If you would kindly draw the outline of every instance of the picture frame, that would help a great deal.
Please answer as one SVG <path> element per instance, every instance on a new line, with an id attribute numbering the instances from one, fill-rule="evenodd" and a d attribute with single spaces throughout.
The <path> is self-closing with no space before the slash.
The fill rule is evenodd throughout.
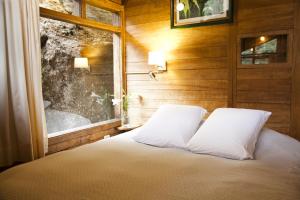
<path id="1" fill-rule="evenodd" d="M 170 12 L 171 24 L 171 29 L 178 28 L 185 28 L 199 26 L 203 26 L 220 24 L 229 23 L 233 22 L 233 0 L 171 0 Z M 179 3 L 181 7 L 177 10 Z"/>

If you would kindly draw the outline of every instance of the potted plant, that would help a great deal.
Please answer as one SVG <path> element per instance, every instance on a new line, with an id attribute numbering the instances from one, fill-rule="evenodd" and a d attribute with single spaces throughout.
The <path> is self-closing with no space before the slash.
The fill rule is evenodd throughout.
<path id="1" fill-rule="evenodd" d="M 129 124 L 128 108 L 129 96 L 124 90 L 123 90 L 121 99 L 112 99 L 113 106 L 118 105 L 122 103 L 122 108 L 121 106 L 122 112 L 122 124 L 125 125 Z"/>

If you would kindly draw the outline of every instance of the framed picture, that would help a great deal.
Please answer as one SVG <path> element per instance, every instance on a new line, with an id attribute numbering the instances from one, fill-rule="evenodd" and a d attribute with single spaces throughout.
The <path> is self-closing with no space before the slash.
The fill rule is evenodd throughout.
<path id="1" fill-rule="evenodd" d="M 229 23 L 233 21 L 233 9 L 232 0 L 171 0 L 171 28 L 191 27 L 198 26 L 211 25 L 216 24 Z"/>

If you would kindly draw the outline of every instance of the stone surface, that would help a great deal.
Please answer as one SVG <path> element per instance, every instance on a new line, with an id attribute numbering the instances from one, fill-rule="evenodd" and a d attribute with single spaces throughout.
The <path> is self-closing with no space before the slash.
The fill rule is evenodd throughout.
<path id="1" fill-rule="evenodd" d="M 58 119 L 50 119 L 63 115 L 66 119 L 70 119 L 70 123 L 66 122 L 65 128 L 80 126 L 84 124 L 99 122 L 114 118 L 114 110 L 111 101 L 113 93 L 113 62 L 112 33 L 45 18 L 41 18 L 40 23 L 42 63 L 43 93 L 44 100 L 52 103 L 48 108 L 52 110 L 47 115 L 47 123 L 51 123 L 51 130 L 62 130 L 61 124 L 57 125 L 59 128 L 54 127 Z M 78 0 L 41 0 L 43 7 L 66 13 L 72 14 L 74 9 L 77 7 Z M 74 57 L 88 57 L 91 65 L 92 73 L 84 69 L 74 69 Z M 58 115 L 54 110 L 62 112 Z M 93 71 L 104 72 L 95 74 Z M 94 15 L 90 12 L 89 15 Z M 101 14 L 102 17 L 106 14 Z"/>
<path id="2" fill-rule="evenodd" d="M 88 119 L 76 114 L 72 113 L 59 111 L 51 109 L 46 109 L 45 112 L 46 116 L 47 130 L 49 133 L 52 133 L 66 130 L 71 129 L 78 127 L 87 125 L 91 124 L 91 121 Z"/>
<path id="3" fill-rule="evenodd" d="M 75 15 L 79 15 L 80 8 L 79 4 L 80 0 L 39 0 L 40 4 L 40 6 L 46 8 L 51 9 L 56 11 L 65 13 Z"/>

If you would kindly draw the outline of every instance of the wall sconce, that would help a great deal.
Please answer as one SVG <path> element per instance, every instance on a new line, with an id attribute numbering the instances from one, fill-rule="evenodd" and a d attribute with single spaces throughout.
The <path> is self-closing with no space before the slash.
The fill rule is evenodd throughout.
<path id="1" fill-rule="evenodd" d="M 166 66 L 166 62 L 164 53 L 159 51 L 151 51 L 153 52 L 149 52 L 148 57 L 148 64 L 150 65 L 154 65 L 158 68 L 156 69 L 160 71 L 165 71 L 167 70 Z"/>
<path id="2" fill-rule="evenodd" d="M 153 52 L 149 52 L 148 57 L 148 63 L 149 65 L 153 65 L 158 69 L 153 71 L 153 70 L 149 72 L 149 75 L 151 79 L 155 79 L 156 75 L 155 74 L 161 73 L 167 70 L 166 62 L 164 53 L 159 51 L 151 51 Z"/>
<path id="3" fill-rule="evenodd" d="M 75 58 L 74 61 L 74 68 L 79 68 L 88 69 L 86 70 L 90 71 L 90 67 L 88 63 L 88 58 L 84 57 L 77 57 L 79 58 Z"/>

